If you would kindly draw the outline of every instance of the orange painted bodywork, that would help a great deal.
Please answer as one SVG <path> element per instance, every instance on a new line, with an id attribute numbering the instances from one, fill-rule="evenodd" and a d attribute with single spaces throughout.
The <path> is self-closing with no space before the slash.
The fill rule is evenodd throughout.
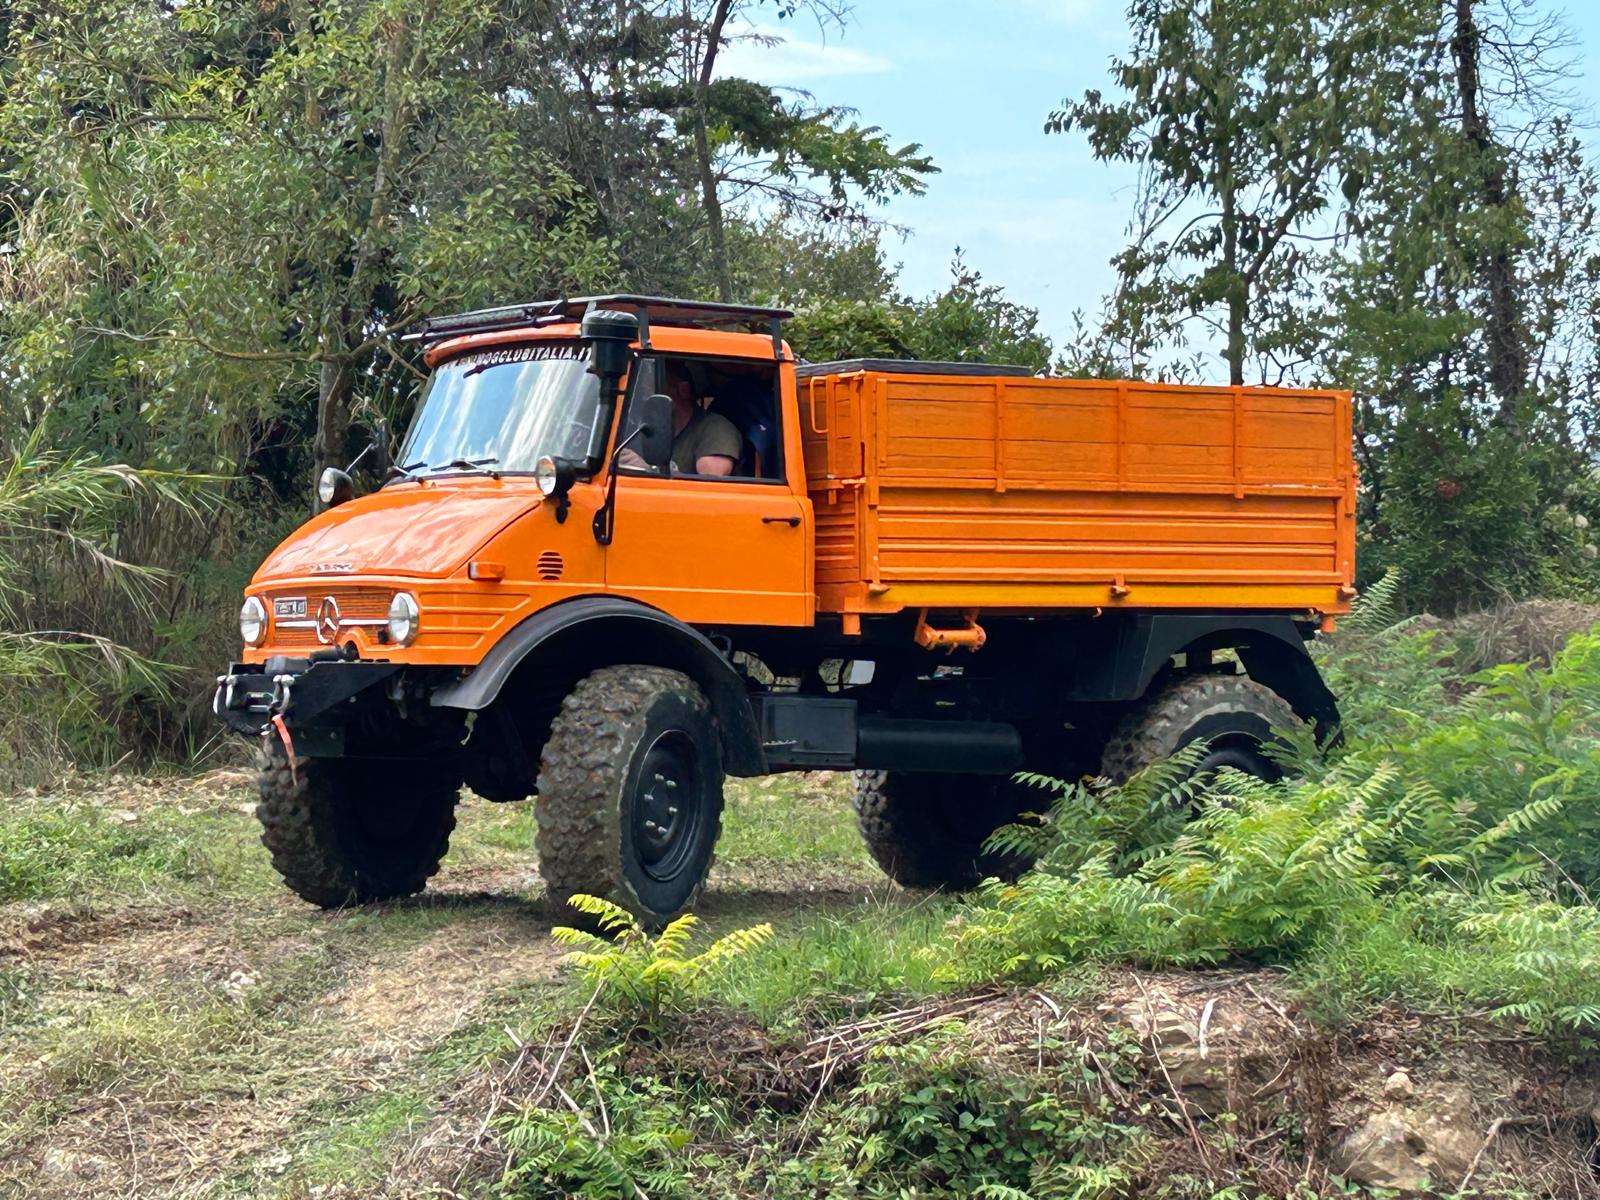
<path id="1" fill-rule="evenodd" d="M 1349 393 L 858 373 L 797 380 L 785 364 L 781 396 L 786 479 L 756 483 L 619 476 L 614 543 L 601 548 L 590 530 L 606 486 L 605 470 L 573 487 L 564 523 L 528 476 L 465 475 L 396 483 L 318 515 L 264 561 L 247 591 L 265 600 L 305 599 L 305 625 L 274 619 L 264 645 L 243 652 L 248 663 L 322 648 L 311 622 L 325 597 L 334 597 L 344 622 L 336 644 L 353 641 L 362 659 L 472 667 L 517 623 L 546 607 L 579 596 L 615 595 L 638 600 L 694 625 L 808 627 L 820 613 L 839 614 L 848 633 L 863 616 L 923 609 L 964 613 L 1132 608 L 1247 609 L 1332 614 L 1348 611 L 1354 560 L 1354 477 Z M 771 339 L 746 333 L 657 326 L 650 337 L 654 351 L 774 361 Z M 457 337 L 428 351 L 430 366 L 483 346 L 577 337 L 574 324 Z M 390 599 L 400 589 L 416 595 L 422 615 L 414 644 L 387 645 L 381 630 Z M 473 561 L 490 567 L 471 578 Z"/>
<path id="2" fill-rule="evenodd" d="M 800 411 L 809 484 L 816 510 L 818 600 L 822 611 L 866 615 L 914 609 L 1269 609 L 1342 614 L 1353 594 L 1355 489 L 1349 392 L 993 377 L 941 376 L 858 371 L 802 379 Z"/>
<path id="3" fill-rule="evenodd" d="M 243 662 L 260 663 L 274 655 L 303 655 L 324 647 L 311 624 L 324 597 L 333 596 L 347 622 L 335 644 L 354 642 L 362 659 L 446 666 L 473 666 L 517 623 L 547 606 L 580 596 L 625 595 L 699 625 L 811 626 L 815 619 L 811 506 L 806 491 L 792 373 L 786 369 L 783 395 L 786 480 L 764 483 L 670 480 L 623 473 L 618 479 L 615 541 L 608 548 L 596 544 L 591 525 L 605 494 L 606 471 L 573 486 L 567 519 L 559 524 L 530 476 L 461 476 L 397 482 L 309 520 L 265 561 L 247 588 L 272 610 L 278 598 L 304 598 L 307 624 L 285 627 L 274 618 L 263 646 L 243 650 Z M 774 361 L 771 339 L 723 331 L 660 327 L 652 331 L 652 350 Z M 547 339 L 571 341 L 579 332 L 575 324 L 453 338 L 428 351 L 429 366 L 474 349 Z M 395 591 L 415 594 L 422 614 L 416 641 L 405 648 L 380 641 L 381 620 Z M 470 578 L 470 563 L 481 560 L 504 567 L 500 580 Z"/>

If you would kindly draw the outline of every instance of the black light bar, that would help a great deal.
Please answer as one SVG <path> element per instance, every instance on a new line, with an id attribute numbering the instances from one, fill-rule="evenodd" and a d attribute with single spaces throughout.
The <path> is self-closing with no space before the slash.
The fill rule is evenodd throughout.
<path id="1" fill-rule="evenodd" d="M 567 322 L 577 323 L 591 309 L 603 308 L 631 312 L 639 317 L 641 345 L 649 349 L 651 324 L 658 325 L 771 333 L 775 355 L 781 358 L 781 323 L 795 315 L 789 310 L 684 299 L 615 294 L 508 305 L 421 320 L 405 336 L 405 340 L 431 343 L 455 336 Z"/>

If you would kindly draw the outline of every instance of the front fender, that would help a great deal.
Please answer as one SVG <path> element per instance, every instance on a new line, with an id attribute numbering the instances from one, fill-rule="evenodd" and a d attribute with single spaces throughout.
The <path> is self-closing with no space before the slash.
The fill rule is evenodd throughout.
<path id="1" fill-rule="evenodd" d="M 518 669 L 545 661 L 581 675 L 602 667 L 634 663 L 680 669 L 704 690 L 716 716 L 722 743 L 724 765 L 729 774 L 743 776 L 765 774 L 767 764 L 743 678 L 705 635 L 661 611 L 634 601 L 611 597 L 583 597 L 558 603 L 525 619 L 502 638 L 480 663 L 458 681 L 435 690 L 430 701 L 433 706 L 480 712 L 492 704 Z"/>

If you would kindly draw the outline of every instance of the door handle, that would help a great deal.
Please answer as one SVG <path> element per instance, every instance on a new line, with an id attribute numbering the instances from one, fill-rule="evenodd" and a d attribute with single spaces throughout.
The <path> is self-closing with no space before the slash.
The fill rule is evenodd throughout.
<path id="1" fill-rule="evenodd" d="M 762 524 L 785 524 L 792 528 L 797 527 L 801 524 L 801 517 L 797 515 L 792 515 L 788 516 L 765 516 L 761 518 Z"/>

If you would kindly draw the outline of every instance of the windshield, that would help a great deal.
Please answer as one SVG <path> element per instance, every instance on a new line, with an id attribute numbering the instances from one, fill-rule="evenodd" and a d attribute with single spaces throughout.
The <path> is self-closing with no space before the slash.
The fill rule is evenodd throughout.
<path id="1" fill-rule="evenodd" d="M 577 342 L 498 348 L 454 359 L 436 368 L 428 382 L 397 462 L 411 474 L 456 471 L 532 472 L 541 456 L 550 455 L 569 458 L 582 465 L 589 457 L 600 411 L 598 377 L 587 373 L 587 355 Z"/>

